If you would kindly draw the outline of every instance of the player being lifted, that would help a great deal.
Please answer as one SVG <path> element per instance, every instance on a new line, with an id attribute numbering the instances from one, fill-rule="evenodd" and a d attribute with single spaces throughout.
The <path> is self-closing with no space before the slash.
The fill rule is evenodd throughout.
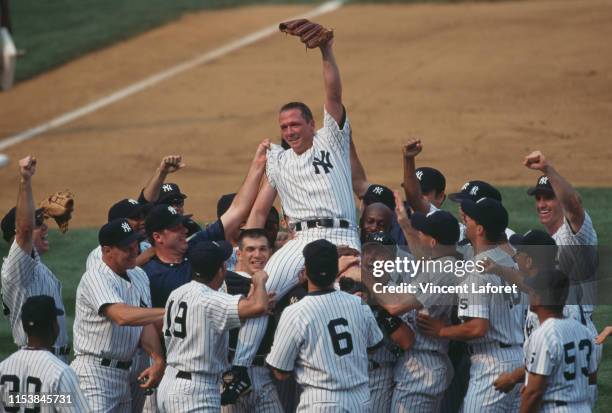
<path id="1" fill-rule="evenodd" d="M 326 239 L 337 245 L 344 244 L 356 249 L 360 248 L 352 189 L 350 157 L 350 127 L 342 101 L 342 90 L 339 71 L 332 48 L 332 38 L 319 45 L 322 54 L 325 101 L 323 127 L 317 131 L 311 110 L 302 102 L 292 102 L 280 107 L 279 122 L 282 138 L 291 148 L 284 151 L 280 145 L 273 145 L 267 154 L 266 176 L 260 194 L 267 202 L 258 203 L 259 212 L 267 214 L 278 192 L 285 213 L 289 218 L 290 227 L 295 230 L 295 237 L 272 256 L 264 270 L 270 275 L 265 289 L 275 292 L 278 300 L 297 283 L 299 274 L 304 265 L 302 250 L 309 242 L 320 239 Z M 248 320 L 241 328 L 232 370 L 232 378 L 227 377 L 221 403 L 234 403 L 238 396 L 250 389 L 250 381 L 246 369 L 252 362 L 266 329 L 267 317 Z M 308 44 L 312 36 L 324 28 L 304 20 L 285 23 L 286 27 Z"/>

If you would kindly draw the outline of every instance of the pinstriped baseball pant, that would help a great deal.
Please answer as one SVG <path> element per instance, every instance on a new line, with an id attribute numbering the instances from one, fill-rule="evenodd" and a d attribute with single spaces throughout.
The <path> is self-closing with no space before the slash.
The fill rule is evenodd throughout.
<path id="1" fill-rule="evenodd" d="M 401 413 L 434 413 L 439 411 L 442 398 L 452 379 L 453 375 L 452 365 L 447 355 L 432 351 L 413 350 L 404 354 L 396 364 L 395 373 L 395 380 L 396 384 L 393 396 L 391 411 Z"/>
<path id="2" fill-rule="evenodd" d="M 287 242 L 282 248 L 272 255 L 265 268 L 269 277 L 266 286 L 267 292 L 276 292 L 276 300 L 280 299 L 297 284 L 300 273 L 304 267 L 303 249 L 310 242 L 321 239 L 325 239 L 337 245 L 347 245 L 358 250 L 361 249 L 358 234 L 355 229 L 328 228 L 314 228 L 297 232 L 295 238 Z M 239 366 L 250 366 L 256 354 L 257 349 L 266 331 L 268 316 L 246 320 L 240 329 L 236 351 L 233 364 Z"/>

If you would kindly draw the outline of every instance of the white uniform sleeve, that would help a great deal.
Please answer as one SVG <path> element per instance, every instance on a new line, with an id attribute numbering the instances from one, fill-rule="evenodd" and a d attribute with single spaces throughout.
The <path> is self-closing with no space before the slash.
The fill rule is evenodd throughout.
<path id="1" fill-rule="evenodd" d="M 277 327 L 273 343 L 271 350 L 266 359 L 266 363 L 274 368 L 286 372 L 294 371 L 295 362 L 298 356 L 304 340 L 301 324 L 297 322 L 297 317 L 293 316 L 293 312 L 288 307 L 282 314 Z"/>
<path id="2" fill-rule="evenodd" d="M 459 305 L 458 308 L 458 317 L 463 318 L 473 318 L 490 319 L 490 307 L 484 294 L 476 294 L 472 292 L 472 284 L 478 289 L 478 286 L 487 284 L 485 278 L 477 274 L 471 274 L 465 278 L 464 284 L 468 285 L 467 292 L 458 294 Z"/>
<path id="3" fill-rule="evenodd" d="M 105 276 L 98 276 L 101 274 L 91 273 L 86 273 L 84 281 L 82 296 L 98 314 L 102 315 L 101 310 L 104 305 L 119 303 L 124 303 L 124 301 L 117 289 L 116 285 L 111 284 Z"/>
<path id="4" fill-rule="evenodd" d="M 2 276 L 3 286 L 11 285 L 11 288 L 25 286 L 31 283 L 35 273 L 36 261 L 20 247 L 16 241 L 14 241 L 2 266 Z"/>
<path id="5" fill-rule="evenodd" d="M 367 325 L 367 348 L 371 348 L 377 346 L 383 340 L 384 336 L 377 323 L 373 313 L 370 307 L 366 305 L 362 305 L 364 310 L 364 314 Z"/>
<path id="6" fill-rule="evenodd" d="M 349 149 L 350 137 L 350 124 L 346 112 L 342 130 L 334 118 L 329 114 L 324 107 L 324 117 L 323 128 L 317 131 L 317 137 L 321 138 L 338 150 L 345 151 Z"/>
<path id="7" fill-rule="evenodd" d="M 207 316 L 212 322 L 218 331 L 222 332 L 231 329 L 240 327 L 240 320 L 238 310 L 238 304 L 242 296 L 240 295 L 231 295 L 217 291 L 208 295 L 205 299 L 209 302 L 205 307 Z"/>
<path id="8" fill-rule="evenodd" d="M 78 378 L 72 368 L 66 368 L 60 377 L 56 394 L 65 395 L 69 395 L 71 404 L 59 404 L 55 406 L 58 412 L 74 413 L 78 413 L 91 411 L 90 407 L 79 386 Z"/>
<path id="9" fill-rule="evenodd" d="M 560 345 L 558 344 L 553 336 L 546 337 L 539 331 L 531 335 L 530 342 L 529 351 L 526 355 L 526 370 L 530 373 L 547 376 L 551 375 L 554 368 L 558 363 L 561 357 L 560 351 Z"/>
<path id="10" fill-rule="evenodd" d="M 588 361 L 588 370 L 589 374 L 591 374 L 597 372 L 599 363 L 598 357 L 596 356 L 598 352 L 601 354 L 601 348 L 598 350 L 598 347 L 602 347 L 601 346 L 601 345 L 594 343 L 596 342 L 592 339 L 591 338 L 591 343 L 593 351 L 592 351 Z"/>
<path id="11" fill-rule="evenodd" d="M 267 152 L 266 157 L 266 174 L 269 184 L 274 188 L 276 188 L 277 176 L 279 172 L 278 164 L 279 160 L 279 155 L 285 150 L 279 145 L 275 145 L 273 144 Z"/>

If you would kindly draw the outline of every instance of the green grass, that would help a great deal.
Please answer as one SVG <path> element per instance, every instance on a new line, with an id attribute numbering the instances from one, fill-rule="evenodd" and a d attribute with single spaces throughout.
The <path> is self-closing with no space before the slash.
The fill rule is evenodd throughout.
<path id="1" fill-rule="evenodd" d="M 305 0 L 122 0 L 55 0 L 51 1 L 31 0 L 10 1 L 13 38 L 18 49 L 27 51 L 26 55 L 18 59 L 16 70 L 16 80 L 24 80 L 49 70 L 86 53 L 107 46 L 168 22 L 177 19 L 186 12 L 205 9 L 216 9 L 250 4 L 301 3 L 317 3 L 321 1 Z"/>
<path id="2" fill-rule="evenodd" d="M 97 230 L 87 229 L 72 229 L 66 235 L 61 235 L 56 231 L 50 231 L 51 250 L 44 258 L 45 262 L 63 282 L 63 295 L 68 317 L 69 327 L 69 333 L 72 333 L 76 288 L 81 275 L 84 270 L 86 256 L 97 244 Z M 584 188 L 579 190 L 587 208 L 592 217 L 599 235 L 600 245 L 610 245 L 612 230 L 612 220 L 608 212 L 609 201 L 612 197 L 612 189 L 588 189 Z M 523 232 L 530 228 L 535 228 L 539 227 L 534 211 L 533 200 L 525 195 L 525 188 L 503 188 L 502 193 L 505 205 L 511 213 L 510 225 L 515 231 Z M 610 406 L 612 402 L 612 339 L 604 349 L 604 357 L 599 372 L 599 399 L 597 412 L 604 412 L 603 406 Z M 0 360 L 15 350 L 8 323 L 5 319 L 0 322 Z M 612 305 L 602 305 L 597 307 L 595 315 L 595 322 L 599 329 L 606 325 L 612 325 Z M 0 256 L 5 256 L 7 252 L 7 245 L 2 240 L 0 247 Z M 453 213 L 457 207 L 448 201 L 446 205 Z"/>

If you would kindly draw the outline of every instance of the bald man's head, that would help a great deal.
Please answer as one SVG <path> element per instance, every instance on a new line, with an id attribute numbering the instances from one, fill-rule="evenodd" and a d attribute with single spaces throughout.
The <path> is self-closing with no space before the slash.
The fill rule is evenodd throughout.
<path id="1" fill-rule="evenodd" d="M 392 216 L 392 212 L 390 208 L 384 204 L 378 202 L 369 205 L 365 208 L 362 217 L 362 224 L 363 232 L 366 233 L 378 232 L 380 231 L 387 232 L 391 229 Z"/>

